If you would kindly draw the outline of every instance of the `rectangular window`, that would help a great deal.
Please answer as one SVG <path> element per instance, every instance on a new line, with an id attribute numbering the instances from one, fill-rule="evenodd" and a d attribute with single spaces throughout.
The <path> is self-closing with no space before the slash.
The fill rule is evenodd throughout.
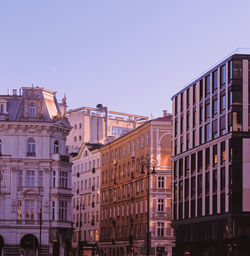
<path id="1" fill-rule="evenodd" d="M 206 119 L 205 117 L 206 121 L 209 117 L 210 119 L 210 103 L 208 103 L 210 102 L 206 103 L 205 108 L 205 115 Z"/>
<path id="2" fill-rule="evenodd" d="M 212 105 L 213 109 L 213 116 L 217 114 L 218 112 L 218 102 L 217 98 L 215 99 L 213 99 L 213 107 Z"/>
<path id="3" fill-rule="evenodd" d="M 59 221 L 67 221 L 67 201 L 59 201 Z"/>
<path id="4" fill-rule="evenodd" d="M 187 112 L 186 121 L 186 129 L 188 130 L 190 127 L 190 116 L 189 112 Z"/>
<path id="5" fill-rule="evenodd" d="M 203 107 L 204 106 L 200 105 L 200 125 L 203 121 Z"/>
<path id="6" fill-rule="evenodd" d="M 204 152 L 200 151 L 198 153 L 198 170 L 201 170 L 203 166 L 203 153 Z"/>
<path id="7" fill-rule="evenodd" d="M 206 167 L 207 170 L 210 165 L 210 148 L 206 148 L 205 153 L 206 157 L 205 161 Z"/>
<path id="8" fill-rule="evenodd" d="M 164 189 L 165 187 L 165 181 L 164 176 L 159 176 L 158 179 L 158 189 Z"/>
<path id="9" fill-rule="evenodd" d="M 191 197 L 193 198 L 195 195 L 195 190 L 196 192 L 195 185 L 195 177 L 191 177 Z"/>
<path id="10" fill-rule="evenodd" d="M 190 145 L 189 140 L 190 142 L 189 138 L 189 134 L 186 134 L 186 150 L 188 150 Z"/>
<path id="11" fill-rule="evenodd" d="M 232 59 L 229 63 L 228 68 L 228 76 L 229 80 L 232 80 L 233 76 L 232 75 L 233 72 L 231 71 L 233 70 Z"/>
<path id="12" fill-rule="evenodd" d="M 26 220 L 34 220 L 35 203 L 35 202 L 31 200 L 26 200 L 25 203 L 25 216 Z"/>
<path id="13" fill-rule="evenodd" d="M 226 68 L 224 64 L 220 69 L 220 79 L 221 85 L 224 85 L 226 82 Z"/>
<path id="14" fill-rule="evenodd" d="M 157 225 L 157 233 L 158 237 L 163 237 L 164 235 L 164 222 L 158 222 Z"/>
<path id="15" fill-rule="evenodd" d="M 218 121 L 216 120 L 215 119 L 212 123 L 212 135 L 213 139 L 217 138 L 218 136 L 218 123 L 217 125 Z"/>
<path id="16" fill-rule="evenodd" d="M 181 113 L 183 111 L 184 105 L 184 96 L 182 92 L 181 94 Z"/>
<path id="17" fill-rule="evenodd" d="M 224 167 L 222 168 L 221 169 L 221 185 L 220 190 L 223 191 L 225 190 L 225 167 Z"/>
<path id="18" fill-rule="evenodd" d="M 38 185 L 39 187 L 43 187 L 43 171 L 39 171 L 38 174 Z"/>
<path id="19" fill-rule="evenodd" d="M 196 100 L 196 85 L 193 85 L 193 104 L 195 104 Z"/>
<path id="20" fill-rule="evenodd" d="M 205 79 L 205 93 L 207 97 L 210 93 L 210 75 L 208 75 Z"/>
<path id="21" fill-rule="evenodd" d="M 185 199 L 188 199 L 189 197 L 189 179 L 185 179 Z"/>
<path id="22" fill-rule="evenodd" d="M 205 139 L 207 143 L 210 139 L 210 124 L 206 124 L 205 127 Z"/>
<path id="23" fill-rule="evenodd" d="M 225 110 L 226 106 L 226 101 L 225 94 L 223 95 L 221 95 L 221 99 L 220 103 L 221 107 L 221 112 L 223 112 Z"/>
<path id="24" fill-rule="evenodd" d="M 226 160 L 226 156 L 225 145 L 225 141 L 223 142 L 221 142 L 221 164 L 223 164 Z"/>
<path id="25" fill-rule="evenodd" d="M 191 174 L 193 174 L 196 169 L 196 157 L 195 153 L 191 155 Z"/>
<path id="26" fill-rule="evenodd" d="M 200 101 L 203 97 L 203 80 L 200 80 Z"/>
<path id="27" fill-rule="evenodd" d="M 226 128 L 225 116 L 222 116 L 220 119 L 220 135 L 225 135 L 226 131 L 225 126 Z"/>
<path id="28" fill-rule="evenodd" d="M 197 185 L 197 190 L 198 188 L 197 195 L 198 197 L 202 195 L 202 175 L 200 175 L 198 176 Z"/>
<path id="29" fill-rule="evenodd" d="M 179 96 L 175 97 L 175 115 L 177 115 L 178 111 L 178 97 Z"/>
<path id="30" fill-rule="evenodd" d="M 0 115 L 3 115 L 4 113 L 4 104 L 0 104 Z"/>
<path id="31" fill-rule="evenodd" d="M 229 107 L 232 106 L 233 100 L 232 90 L 231 89 L 228 93 L 228 103 Z M 250 100 L 249 103 L 250 105 Z M 250 94 L 249 95 L 250 97 Z"/>
<path id="32" fill-rule="evenodd" d="M 189 107 L 190 103 L 190 90 L 188 87 L 187 92 L 187 109 Z"/>
<path id="33" fill-rule="evenodd" d="M 188 176 L 189 174 L 189 156 L 185 157 L 185 176 Z"/>
<path id="34" fill-rule="evenodd" d="M 217 70 L 213 72 L 213 93 L 218 87 L 218 71 Z"/>
<path id="35" fill-rule="evenodd" d="M 203 127 L 200 127 L 199 130 L 199 143 L 200 145 L 203 144 Z"/>
<path id="36" fill-rule="evenodd" d="M 67 182 L 68 184 L 68 173 L 64 171 L 60 171 L 59 174 L 59 187 L 63 188 L 67 188 L 68 187 Z"/>
<path id="37" fill-rule="evenodd" d="M 30 187 L 34 187 L 35 185 L 35 171 L 29 170 L 27 170 L 26 173 L 26 186 Z"/>
<path id="38" fill-rule="evenodd" d="M 179 162 L 179 178 L 183 177 L 183 159 L 180 159 Z"/>
<path id="39" fill-rule="evenodd" d="M 217 170 L 213 170 L 213 193 L 216 193 L 217 191 Z"/>
<path id="40" fill-rule="evenodd" d="M 164 199 L 158 199 L 158 203 L 157 208 L 158 212 L 163 212 L 164 210 Z"/>
<path id="41" fill-rule="evenodd" d="M 184 119 L 182 115 L 181 117 L 180 130 L 181 135 L 182 134 L 184 127 Z"/>
<path id="42" fill-rule="evenodd" d="M 214 145 L 213 148 L 213 166 L 216 166 L 218 162 L 217 146 L 218 145 Z"/>
<path id="43" fill-rule="evenodd" d="M 197 131 L 193 130 L 193 147 L 197 146 L 196 145 L 196 132 Z"/>
<path id="44" fill-rule="evenodd" d="M 234 60 L 233 63 L 233 79 L 242 79 L 242 61 L 240 60 Z"/>
<path id="45" fill-rule="evenodd" d="M 23 171 L 22 170 L 18 170 L 18 186 L 20 186 L 20 188 L 23 184 Z"/>
<path id="46" fill-rule="evenodd" d="M 196 109 L 193 109 L 193 129 L 195 127 L 196 123 Z"/>

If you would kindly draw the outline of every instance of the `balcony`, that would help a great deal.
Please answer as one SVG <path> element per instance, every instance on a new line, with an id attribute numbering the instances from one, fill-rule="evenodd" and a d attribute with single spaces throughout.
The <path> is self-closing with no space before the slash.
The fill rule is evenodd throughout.
<path id="1" fill-rule="evenodd" d="M 35 157 L 36 155 L 36 153 L 34 152 L 27 152 L 27 156 Z"/>

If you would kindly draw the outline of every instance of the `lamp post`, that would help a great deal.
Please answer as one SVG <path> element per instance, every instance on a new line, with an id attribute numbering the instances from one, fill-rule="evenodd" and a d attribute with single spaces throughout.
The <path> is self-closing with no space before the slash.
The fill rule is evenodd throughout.
<path id="1" fill-rule="evenodd" d="M 40 209 L 39 220 L 40 228 L 39 226 L 40 231 L 39 238 L 39 256 L 41 255 L 41 243 L 42 245 L 41 241 L 42 227 L 42 199 L 43 195 L 40 194 Z"/>
<path id="2" fill-rule="evenodd" d="M 150 222 L 149 218 L 150 212 L 150 205 L 149 207 L 150 201 L 150 174 L 155 174 L 155 168 L 157 165 L 157 160 L 153 158 L 150 158 L 147 154 L 146 157 L 144 157 L 142 156 L 140 160 L 139 158 L 139 164 L 140 164 L 142 168 L 141 170 L 141 174 L 145 174 L 144 167 L 147 168 L 147 174 L 146 172 L 147 178 L 147 224 L 146 243 L 146 255 L 149 256 L 150 254 L 150 243 L 151 245 L 150 236 L 150 230 L 149 232 L 150 226 Z M 151 170 L 152 167 L 152 172 Z"/>

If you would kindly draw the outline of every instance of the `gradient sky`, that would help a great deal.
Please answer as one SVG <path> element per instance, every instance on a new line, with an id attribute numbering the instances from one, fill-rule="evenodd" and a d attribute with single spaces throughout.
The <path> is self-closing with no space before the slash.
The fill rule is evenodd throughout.
<path id="1" fill-rule="evenodd" d="M 61 99 L 66 92 L 69 108 L 76 108 L 82 106 L 96 106 L 99 102 L 113 110 L 157 117 L 161 115 L 163 109 L 171 110 L 171 97 L 188 83 L 236 48 L 241 47 L 250 47 L 250 1 L 234 0 L 211 0 L 207 1 L 197 0 L 73 0 L 1 0 L 0 5 L 0 94 L 6 94 L 7 90 L 31 85 L 40 86 L 57 91 L 57 98 Z"/>

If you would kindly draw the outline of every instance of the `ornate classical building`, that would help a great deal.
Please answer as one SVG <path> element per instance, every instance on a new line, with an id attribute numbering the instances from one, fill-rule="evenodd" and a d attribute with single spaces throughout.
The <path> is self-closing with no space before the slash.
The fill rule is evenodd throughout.
<path id="1" fill-rule="evenodd" d="M 148 244 L 148 255 L 172 255 L 172 250 L 174 238 L 171 226 L 171 150 L 172 116 L 167 114 L 166 116 L 146 122 L 139 127 L 104 146 L 100 149 L 101 153 L 101 219 L 100 248 L 102 255 L 107 256 L 140 255 L 147 255 L 146 249 Z M 151 163 L 148 170 L 147 165 L 142 164 L 145 158 L 150 158 L 154 165 L 155 174 L 151 174 L 152 170 Z M 148 181 L 147 171 L 149 171 L 149 186 Z M 144 172 L 142 172 L 142 166 L 144 166 Z"/>
<path id="2" fill-rule="evenodd" d="M 21 96 L 14 90 L 12 95 L 0 95 L 0 254 L 5 256 L 22 255 L 45 255 L 66 256 L 70 252 L 72 231 L 71 212 L 71 163 L 66 151 L 66 138 L 72 128 L 65 116 L 66 110 L 66 100 L 64 99 L 62 104 L 58 104 L 54 92 L 40 87 L 23 87 Z"/>
<path id="3" fill-rule="evenodd" d="M 80 249 L 81 253 L 89 253 L 91 256 L 93 251 L 98 252 L 98 247 L 100 228 L 100 148 L 102 144 L 87 143 L 82 145 L 79 153 L 73 160 L 73 168 L 72 179 L 73 189 L 72 212 L 74 231 L 72 246 L 76 256 Z"/>

